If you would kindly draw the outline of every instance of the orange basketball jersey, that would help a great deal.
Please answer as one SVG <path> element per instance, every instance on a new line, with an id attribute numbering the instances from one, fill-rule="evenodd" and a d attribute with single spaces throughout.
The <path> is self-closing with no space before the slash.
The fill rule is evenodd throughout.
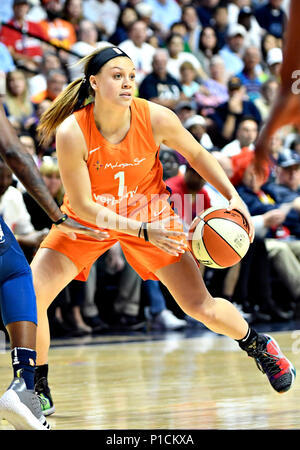
<path id="1" fill-rule="evenodd" d="M 163 171 L 159 158 L 159 148 L 155 143 L 151 124 L 149 106 L 146 100 L 138 98 L 134 98 L 131 105 L 131 125 L 127 134 L 119 144 L 111 144 L 102 136 L 96 126 L 93 114 L 94 103 L 92 103 L 74 113 L 85 139 L 88 151 L 88 157 L 87 162 L 91 183 L 92 196 L 94 201 L 110 209 L 123 216 L 149 222 L 162 217 L 164 208 L 170 214 L 169 208 L 165 207 L 166 201 L 169 195 L 162 177 Z M 93 224 L 83 221 L 76 216 L 70 205 L 67 195 L 65 195 L 62 210 L 70 216 L 85 225 L 96 228 Z"/>

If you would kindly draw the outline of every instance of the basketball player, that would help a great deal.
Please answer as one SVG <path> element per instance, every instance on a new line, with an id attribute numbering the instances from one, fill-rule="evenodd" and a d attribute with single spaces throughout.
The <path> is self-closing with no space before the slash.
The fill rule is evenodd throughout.
<path id="1" fill-rule="evenodd" d="M 43 140 L 49 139 L 57 128 L 56 145 L 61 175 L 66 192 L 62 210 L 69 216 L 90 227 L 108 230 L 110 237 L 101 242 L 88 237 L 77 237 L 76 241 L 67 238 L 54 226 L 38 251 L 31 265 L 37 299 L 39 325 L 37 335 L 37 364 L 43 374 L 47 373 L 48 350 L 50 345 L 47 309 L 59 292 L 74 278 L 86 280 L 91 266 L 95 260 L 115 243 L 119 241 L 127 260 L 143 279 L 160 280 L 168 289 L 183 311 L 216 332 L 234 338 L 249 355 L 254 357 L 260 369 L 265 372 L 275 391 L 284 392 L 291 387 L 294 377 L 294 368 L 281 352 L 275 341 L 270 337 L 262 334 L 258 335 L 248 324 L 233 305 L 224 299 L 211 297 L 206 288 L 195 260 L 187 248 L 186 236 L 168 201 L 168 192 L 162 178 L 163 171 L 159 158 L 159 147 L 161 143 L 180 152 L 200 175 L 219 190 L 229 201 L 229 208 L 239 210 L 249 223 L 251 241 L 253 238 L 253 226 L 247 210 L 232 185 L 214 157 L 202 147 L 182 125 L 176 115 L 165 107 L 134 97 L 135 81 L 135 68 L 130 58 L 118 48 L 110 47 L 96 51 L 82 60 L 84 67 L 84 76 L 70 84 L 55 101 L 42 117 L 39 128 Z M 94 100 L 85 106 L 85 102 L 92 95 Z M 45 396 L 50 395 L 49 388 L 45 385 Z"/>
<path id="2" fill-rule="evenodd" d="M 298 0 L 291 0 L 289 18 L 286 34 L 284 41 L 283 60 L 281 71 L 281 81 L 280 88 L 275 100 L 268 119 L 261 131 L 257 140 L 255 153 L 257 157 L 257 166 L 261 168 L 262 162 L 270 159 L 269 145 L 270 139 L 275 133 L 278 130 L 284 126 L 290 124 L 297 126 L 299 131 L 300 121 L 300 47 L 299 35 L 300 3 Z"/>
<path id="3" fill-rule="evenodd" d="M 42 412 L 40 401 L 34 390 L 34 374 L 36 359 L 36 326 L 37 322 L 36 299 L 33 287 L 31 270 L 23 253 L 12 233 L 0 216 L 0 257 L 1 311 L 3 322 L 9 334 L 14 378 L 8 389 L 0 399 L 0 418 L 6 418 L 16 429 L 35 429 L 46 430 L 50 428 Z M 70 239 L 76 238 L 75 232 L 85 233 L 94 238 L 101 239 L 104 235 L 88 229 L 70 219 L 66 219 L 54 201 L 43 182 L 32 158 L 23 148 L 7 118 L 0 100 L 0 154 L 31 194 L 41 205 L 62 233 L 67 233 Z"/>

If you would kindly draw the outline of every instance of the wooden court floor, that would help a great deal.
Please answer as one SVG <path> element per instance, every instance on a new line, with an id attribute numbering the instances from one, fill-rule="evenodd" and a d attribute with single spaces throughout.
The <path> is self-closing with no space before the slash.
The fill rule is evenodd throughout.
<path id="1" fill-rule="evenodd" d="M 270 387 L 266 378 L 256 367 L 255 362 L 239 349 L 236 343 L 228 338 L 204 331 L 201 335 L 187 338 L 184 333 L 169 333 L 150 340 L 146 335 L 89 337 L 73 341 L 54 341 L 50 353 L 50 370 L 49 379 L 57 412 L 48 418 L 53 430 L 164 429 L 199 429 L 246 430 L 300 429 L 300 384 L 297 378 L 292 390 L 280 396 Z M 300 369 L 300 331 L 287 331 L 272 333 L 289 359 Z M 11 379 L 10 354 L 7 350 L 0 355 L 0 392 L 4 392 Z M 6 421 L 0 419 L 0 430 L 13 429 Z"/>

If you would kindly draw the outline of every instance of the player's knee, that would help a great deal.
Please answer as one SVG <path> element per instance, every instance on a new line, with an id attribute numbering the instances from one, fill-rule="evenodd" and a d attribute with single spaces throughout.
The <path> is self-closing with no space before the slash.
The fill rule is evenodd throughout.
<path id="1" fill-rule="evenodd" d="M 214 300 L 208 292 L 205 297 L 196 299 L 194 301 L 190 301 L 185 310 L 186 314 L 205 324 L 214 323 L 215 319 L 215 311 L 213 305 Z"/>

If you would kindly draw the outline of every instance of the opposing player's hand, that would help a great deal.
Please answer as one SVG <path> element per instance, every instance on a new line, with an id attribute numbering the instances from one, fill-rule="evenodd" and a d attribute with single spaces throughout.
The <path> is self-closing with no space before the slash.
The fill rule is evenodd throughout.
<path id="1" fill-rule="evenodd" d="M 147 229 L 149 241 L 154 245 L 160 249 L 172 255 L 177 256 L 185 252 L 188 249 L 186 241 L 187 235 L 184 231 L 177 231 L 168 229 L 167 226 L 172 220 L 179 219 L 175 215 L 174 217 L 165 219 L 147 224 Z"/>
<path id="2" fill-rule="evenodd" d="M 58 229 L 64 233 L 68 235 L 69 239 L 76 240 L 76 233 L 79 234 L 83 234 L 98 240 L 101 241 L 108 238 L 109 234 L 105 231 L 97 230 L 92 229 L 84 226 L 74 220 L 70 218 L 69 217 L 66 221 L 57 226 Z"/>
<path id="3" fill-rule="evenodd" d="M 249 234 L 250 242 L 252 243 L 254 239 L 255 233 L 254 226 L 250 215 L 247 208 L 239 196 L 234 196 L 229 202 L 229 204 L 227 208 L 229 210 L 238 210 L 243 216 L 247 222 L 249 227 Z"/>

